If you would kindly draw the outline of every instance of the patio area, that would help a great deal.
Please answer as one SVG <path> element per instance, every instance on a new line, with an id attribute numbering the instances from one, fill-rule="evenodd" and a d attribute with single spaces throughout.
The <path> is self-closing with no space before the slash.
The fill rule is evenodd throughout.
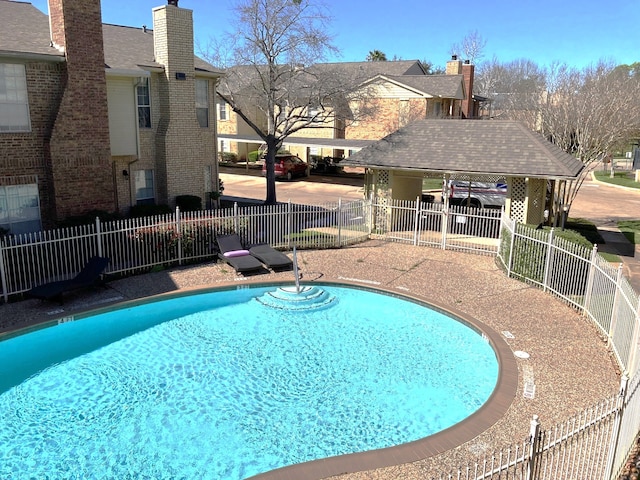
<path id="1" fill-rule="evenodd" d="M 544 428 L 550 428 L 617 392 L 620 384 L 619 370 L 598 332 L 586 319 L 560 301 L 536 288 L 506 277 L 496 265 L 495 258 L 375 240 L 339 249 L 298 251 L 298 263 L 303 282 L 342 281 L 418 297 L 438 306 L 470 316 L 487 325 L 501 335 L 513 351 L 525 351 L 531 356 L 527 359 L 516 358 L 519 374 L 517 395 L 504 416 L 488 430 L 451 452 L 432 458 L 369 471 L 344 474 L 331 478 L 342 479 L 366 479 L 429 478 L 499 449 L 522 441 L 528 436 L 531 417 L 537 414 Z M 70 315 L 76 312 L 97 308 L 120 302 L 184 289 L 271 281 L 293 281 L 293 272 L 267 272 L 252 276 L 238 276 L 227 264 L 210 262 L 195 266 L 178 267 L 108 282 L 107 288 L 68 294 L 63 305 L 30 300 L 0 305 L 0 334 Z M 525 383 L 535 385 L 534 398 L 524 398 Z"/>

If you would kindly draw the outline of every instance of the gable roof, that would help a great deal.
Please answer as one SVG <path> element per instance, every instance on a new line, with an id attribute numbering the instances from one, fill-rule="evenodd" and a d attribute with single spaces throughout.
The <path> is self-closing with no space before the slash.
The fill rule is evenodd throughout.
<path id="1" fill-rule="evenodd" d="M 529 130 L 519 122 L 496 120 L 438 120 L 426 119 L 413 122 L 343 160 L 343 165 L 393 170 L 421 171 L 530 177 L 571 179 L 577 177 L 585 166 L 581 161 L 550 143 L 540 135 Z"/>
<path id="2" fill-rule="evenodd" d="M 386 75 L 378 75 L 363 83 L 370 85 L 377 82 L 390 82 L 398 86 L 406 88 L 426 97 L 444 98 L 461 100 L 465 98 L 465 92 L 463 79 L 463 75 L 396 75 L 392 76 Z"/>
<path id="3" fill-rule="evenodd" d="M 445 98 L 465 99 L 463 75 L 403 75 L 401 76 L 389 76 L 388 78 L 400 84 L 404 84 L 425 94 L 436 97 Z"/>
<path id="4" fill-rule="evenodd" d="M 27 2 L 0 0 L 0 30 L 2 34 L 0 38 L 0 55 L 17 56 L 15 57 L 35 55 L 50 56 L 52 61 L 64 58 L 64 54 L 52 46 L 50 33 L 48 16 Z"/>
<path id="5" fill-rule="evenodd" d="M 319 63 L 314 65 L 314 68 L 332 70 L 330 71 L 342 70 L 346 73 L 362 78 L 370 78 L 376 75 L 398 76 L 399 75 L 426 75 L 426 71 L 418 60 L 397 60 L 395 61 L 375 61 Z"/>
<path id="6" fill-rule="evenodd" d="M 17 1 L 0 0 L 0 29 L 3 33 L 0 37 L 0 55 L 27 58 L 40 55 L 42 59 L 60 60 L 64 59 L 64 53 L 51 46 L 51 40 L 48 16 L 29 3 Z M 115 71 L 129 71 L 134 73 L 138 70 L 142 72 L 148 69 L 164 69 L 163 65 L 154 61 L 153 29 L 129 27 L 109 24 L 102 24 L 105 61 L 105 68 Z M 221 73 L 221 71 L 194 55 L 195 70 L 213 73 Z"/>

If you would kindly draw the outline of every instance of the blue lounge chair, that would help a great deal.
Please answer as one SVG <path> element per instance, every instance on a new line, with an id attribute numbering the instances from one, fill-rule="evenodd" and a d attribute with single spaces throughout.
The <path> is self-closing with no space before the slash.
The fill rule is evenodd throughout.
<path id="1" fill-rule="evenodd" d="M 89 287 L 97 285 L 100 281 L 100 277 L 110 262 L 109 258 L 94 256 L 87 263 L 81 271 L 76 276 L 71 279 L 51 282 L 37 286 L 26 292 L 28 296 L 45 300 L 57 300 L 62 303 L 63 293 L 75 290 Z"/>

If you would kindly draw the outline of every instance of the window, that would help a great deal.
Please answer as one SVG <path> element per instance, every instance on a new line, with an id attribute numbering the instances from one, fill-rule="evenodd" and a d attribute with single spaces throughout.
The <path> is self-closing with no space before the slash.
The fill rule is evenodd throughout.
<path id="1" fill-rule="evenodd" d="M 139 128 L 151 128 L 151 110 L 150 103 L 149 80 L 148 78 L 143 78 L 141 82 L 136 87 L 138 118 Z"/>
<path id="2" fill-rule="evenodd" d="M 321 112 L 321 110 L 317 107 L 313 107 L 309 106 L 307 112 L 307 120 L 314 121 L 312 122 L 317 122 L 318 120 L 318 116 Z"/>
<path id="3" fill-rule="evenodd" d="M 230 145 L 226 142 L 223 140 L 219 140 L 219 151 L 222 152 L 226 152 L 230 151 Z"/>
<path id="4" fill-rule="evenodd" d="M 155 204 L 154 183 L 153 170 L 139 170 L 134 172 L 134 182 L 136 194 L 136 205 L 151 205 Z"/>
<path id="5" fill-rule="evenodd" d="M 31 130 L 30 123 L 25 67 L 21 64 L 0 64 L 0 132 L 27 132 Z"/>
<path id="6" fill-rule="evenodd" d="M 209 126 L 208 115 L 209 111 L 208 90 L 208 80 L 204 79 L 196 79 L 196 113 L 198 122 L 200 126 L 204 128 Z"/>
<path id="7" fill-rule="evenodd" d="M 220 103 L 219 104 L 219 120 L 228 120 L 227 111 L 227 106 L 226 102 L 222 102 Z"/>
<path id="8" fill-rule="evenodd" d="M 0 229 L 5 229 L 16 235 L 20 234 L 33 232 L 41 230 L 39 196 L 37 184 L 26 184 L 24 185 L 18 185 L 0 186 Z"/>

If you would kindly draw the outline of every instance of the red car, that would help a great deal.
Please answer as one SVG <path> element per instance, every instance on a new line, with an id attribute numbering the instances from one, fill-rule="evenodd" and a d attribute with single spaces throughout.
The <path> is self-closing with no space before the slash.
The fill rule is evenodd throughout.
<path id="1" fill-rule="evenodd" d="M 301 177 L 303 176 L 308 177 L 310 174 L 310 166 L 296 155 L 286 154 L 277 154 L 275 160 L 274 167 L 275 179 L 285 179 L 290 180 L 295 177 Z M 266 162 L 262 169 L 262 175 L 266 177 Z"/>

